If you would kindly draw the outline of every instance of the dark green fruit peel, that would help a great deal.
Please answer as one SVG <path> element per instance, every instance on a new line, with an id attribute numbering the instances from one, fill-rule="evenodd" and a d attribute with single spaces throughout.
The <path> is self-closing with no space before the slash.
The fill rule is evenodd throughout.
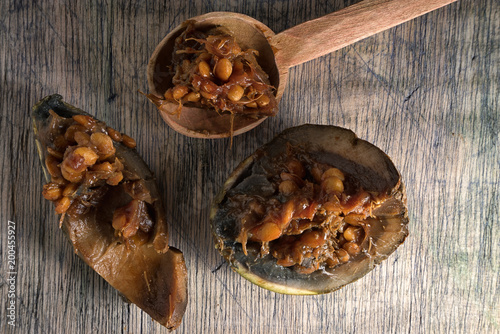
<path id="1" fill-rule="evenodd" d="M 134 148 L 135 140 L 111 128 L 82 111 L 62 101 L 61 95 L 53 95 L 45 98 L 34 106 L 32 115 L 36 141 L 46 180 L 43 195 L 54 203 L 56 212 L 61 214 L 60 225 L 72 244 L 76 253 L 93 269 L 129 300 L 138 306 L 158 322 L 170 329 L 178 328 L 187 305 L 187 271 L 183 256 L 179 250 L 168 246 L 168 230 L 162 201 L 153 174 Z"/>
<path id="2" fill-rule="evenodd" d="M 217 196 L 211 212 L 211 225 L 216 246 L 234 270 L 250 281 L 266 289 L 285 294 L 317 294 L 331 292 L 364 276 L 393 252 L 405 239 L 408 234 L 407 226 L 408 222 L 405 191 L 398 172 L 387 155 L 373 145 L 356 137 L 352 131 L 334 126 L 304 125 L 286 130 L 242 162 L 230 176 Z"/>

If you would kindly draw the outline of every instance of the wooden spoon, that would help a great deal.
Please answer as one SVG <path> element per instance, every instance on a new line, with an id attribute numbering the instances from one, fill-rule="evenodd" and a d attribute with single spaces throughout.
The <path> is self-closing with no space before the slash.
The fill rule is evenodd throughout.
<path id="1" fill-rule="evenodd" d="M 230 30 L 243 49 L 254 49 L 259 51 L 258 63 L 269 76 L 270 82 L 276 89 L 276 97 L 278 101 L 282 97 L 287 81 L 289 68 L 340 49 L 355 42 L 449 4 L 457 0 L 366 0 L 333 13 L 304 23 L 277 34 L 262 23 L 246 15 L 229 12 L 214 12 L 191 18 L 174 29 L 162 40 L 154 51 L 148 65 L 147 74 L 150 92 L 161 98 L 166 90 L 172 86 L 172 76 L 167 68 L 171 63 L 175 40 L 185 29 L 189 23 L 193 23 L 197 29 L 204 31 L 217 26 L 223 26 Z M 174 115 L 178 107 L 178 103 L 165 103 L 158 109 L 162 117 L 173 129 L 185 135 L 200 138 L 221 138 L 244 133 L 264 121 L 265 117 L 255 118 L 236 114 L 231 123 L 231 115 L 220 115 L 215 110 L 193 107 L 183 106 L 180 115 Z"/>

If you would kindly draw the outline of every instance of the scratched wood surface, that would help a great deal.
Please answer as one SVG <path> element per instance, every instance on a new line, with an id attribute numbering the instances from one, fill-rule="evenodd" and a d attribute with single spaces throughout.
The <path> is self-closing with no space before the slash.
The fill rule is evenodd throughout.
<path id="1" fill-rule="evenodd" d="M 464 0 L 292 69 L 279 114 L 252 131 L 235 138 L 232 150 L 228 140 L 203 140 L 184 137 L 168 128 L 150 103 L 136 91 L 147 91 L 146 66 L 154 47 L 168 31 L 187 18 L 211 11 L 237 11 L 257 18 L 276 32 L 347 6 L 354 1 L 323 0 L 237 1 L 44 1 L 5 0 L 0 2 L 0 171 L 1 210 L 0 215 L 0 333 L 163 333 L 168 332 L 136 307 L 123 302 L 118 293 L 77 257 L 59 229 L 52 205 L 41 198 L 42 178 L 29 117 L 32 105 L 48 94 L 59 93 L 68 101 L 137 139 L 138 149 L 159 179 L 171 228 L 170 243 L 184 251 L 189 271 L 189 304 L 179 333 L 500 333 L 500 226 L 499 216 L 500 182 L 499 116 L 500 76 L 500 3 L 496 0 Z M 332 294 L 308 297 L 279 295 L 256 287 L 230 270 L 212 245 L 208 219 L 210 203 L 226 177 L 241 160 L 285 128 L 306 123 L 333 124 L 346 127 L 383 149 L 393 160 L 407 186 L 411 234 L 403 245 L 388 259 L 362 279 Z M 15 327 L 8 325 L 9 277 L 8 220 L 16 224 Z"/>

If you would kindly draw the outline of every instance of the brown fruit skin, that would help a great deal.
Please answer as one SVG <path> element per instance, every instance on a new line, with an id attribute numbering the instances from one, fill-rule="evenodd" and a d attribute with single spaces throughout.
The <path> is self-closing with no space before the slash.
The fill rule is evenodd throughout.
<path id="1" fill-rule="evenodd" d="M 279 293 L 303 295 L 327 293 L 338 289 L 364 276 L 392 253 L 403 243 L 408 234 L 408 219 L 405 189 L 398 172 L 389 157 L 377 147 L 359 138 L 350 130 L 332 126 L 306 124 L 286 130 L 242 162 L 229 177 L 214 201 L 210 215 L 212 232 L 216 247 L 235 271 L 250 281 L 262 287 Z M 258 184 L 242 189 L 243 182 L 251 175 L 256 179 L 252 169 L 257 170 L 263 165 L 270 167 L 269 160 L 285 152 L 288 143 L 298 145 L 318 159 L 354 176 L 366 191 L 386 192 L 391 198 L 372 212 L 376 216 L 369 219 L 370 227 L 369 234 L 364 244 L 366 251 L 356 255 L 355 260 L 337 266 L 331 269 L 318 270 L 310 274 L 299 274 L 291 269 L 277 265 L 275 259 L 269 256 L 260 259 L 258 250 L 249 249 L 248 256 L 244 254 L 240 243 L 233 240 L 239 233 L 238 223 L 224 208 L 228 193 L 238 186 L 238 191 L 267 192 L 265 185 L 260 189 Z"/>
<path id="2" fill-rule="evenodd" d="M 163 207 L 163 201 L 159 193 L 154 176 L 135 149 L 129 147 L 125 144 L 114 142 L 117 157 L 123 162 L 125 171 L 136 174 L 144 183 L 151 195 L 151 203 L 156 219 L 153 234 L 145 244 L 129 248 L 115 235 L 111 222 L 114 210 L 130 202 L 132 198 L 124 189 L 123 183 L 116 186 L 105 185 L 98 188 L 91 199 L 85 196 L 85 192 L 77 191 L 70 206 L 64 216 L 61 227 L 71 242 L 76 252 L 85 262 L 131 302 L 135 304 L 164 326 L 172 330 L 180 326 L 187 304 L 187 271 L 183 255 L 179 250 L 168 246 L 168 230 Z M 41 159 L 46 181 L 51 179 L 44 163 L 50 136 L 50 117 L 49 110 L 53 110 L 61 117 L 70 118 L 74 115 L 90 115 L 64 102 L 60 95 L 51 95 L 41 100 L 34 106 L 32 117 L 37 147 Z M 91 201 L 92 205 L 82 213 L 81 203 Z"/>

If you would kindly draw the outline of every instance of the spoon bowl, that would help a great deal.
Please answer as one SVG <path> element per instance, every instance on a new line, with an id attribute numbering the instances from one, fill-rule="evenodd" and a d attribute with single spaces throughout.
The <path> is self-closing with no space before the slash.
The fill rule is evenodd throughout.
<path id="1" fill-rule="evenodd" d="M 172 81 L 173 73 L 167 69 L 172 63 L 172 52 L 174 48 L 175 40 L 191 23 L 199 31 L 207 31 L 213 28 L 222 26 L 230 30 L 242 49 L 256 49 L 259 53 L 257 60 L 262 69 L 268 74 L 271 86 L 277 87 L 276 96 L 278 100 L 282 95 L 287 76 L 281 77 L 274 59 L 274 52 L 268 39 L 275 35 L 273 31 L 262 23 L 246 15 L 228 12 L 212 12 L 189 19 L 170 32 L 159 44 L 153 53 L 148 64 L 147 73 L 149 89 L 152 94 L 161 97 L 169 88 L 173 87 Z M 205 138 L 222 138 L 231 136 L 231 123 L 233 127 L 233 135 L 237 135 L 250 130 L 264 121 L 266 117 L 257 118 L 239 114 L 235 114 L 232 123 L 230 114 L 220 114 L 212 109 L 201 108 L 187 104 L 183 105 L 181 113 L 176 115 L 178 104 L 173 102 L 165 102 L 159 110 L 162 117 L 171 128 L 190 137 Z"/>
<path id="2" fill-rule="evenodd" d="M 170 32 L 158 45 L 151 56 L 147 70 L 148 85 L 152 95 L 160 99 L 167 90 L 172 87 L 172 71 L 168 71 L 172 63 L 172 56 L 176 39 L 191 23 L 198 31 L 207 31 L 215 27 L 223 27 L 231 32 L 242 49 L 253 49 L 258 51 L 257 62 L 268 75 L 270 83 L 274 88 L 277 102 L 281 99 L 287 82 L 289 68 L 330 53 L 365 38 L 451 3 L 458 0 L 366 0 L 314 20 L 308 21 L 277 34 L 264 24 L 246 15 L 229 12 L 212 12 L 189 19 Z M 249 131 L 264 121 L 266 117 L 255 117 L 238 114 L 220 114 L 214 109 L 199 107 L 185 103 L 178 113 L 179 103 L 162 100 L 159 111 L 163 119 L 175 130 L 187 136 L 201 138 L 221 138 L 233 136 Z"/>

